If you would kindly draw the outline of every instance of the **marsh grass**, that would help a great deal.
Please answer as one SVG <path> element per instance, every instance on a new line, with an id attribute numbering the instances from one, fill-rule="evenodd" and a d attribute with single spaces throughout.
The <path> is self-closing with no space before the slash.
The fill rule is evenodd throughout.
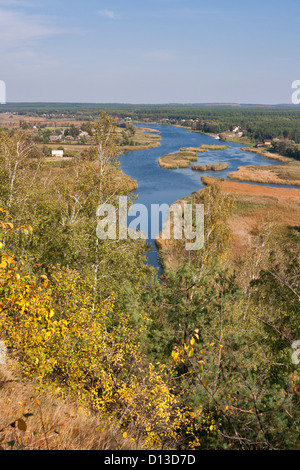
<path id="1" fill-rule="evenodd" d="M 300 162 L 293 161 L 279 165 L 263 166 L 245 166 L 239 167 L 237 171 L 230 173 L 227 175 L 229 179 L 240 181 L 249 181 L 253 182 L 274 184 L 295 185 L 300 185 Z"/>
<path id="2" fill-rule="evenodd" d="M 192 166 L 192 170 L 195 171 L 203 171 L 201 172 L 210 171 L 221 171 L 226 169 L 227 167 L 228 169 L 228 164 L 226 163 L 221 163 L 217 164 L 213 164 L 201 165 L 197 164 Z"/>
<path id="3" fill-rule="evenodd" d="M 201 147 L 202 150 L 221 150 L 226 149 L 230 146 L 226 145 L 222 145 L 208 144 L 202 144 Z"/>
<path id="4" fill-rule="evenodd" d="M 179 150 L 182 151 L 189 151 L 193 152 L 202 153 L 207 152 L 207 149 L 206 149 L 199 147 L 183 147 Z"/>
<path id="5" fill-rule="evenodd" d="M 176 152 L 164 155 L 159 158 L 158 162 L 159 166 L 167 169 L 188 168 L 192 161 L 198 161 L 197 153 L 203 153 L 209 150 L 217 150 L 224 149 L 228 148 L 228 145 L 214 145 L 202 144 L 201 147 L 182 147 L 179 152 Z M 193 165 L 197 168 L 192 168 L 196 171 L 208 171 L 206 170 L 220 171 L 228 167 L 223 167 L 224 164 L 222 162 L 220 169 L 218 164 L 211 165 L 207 165 L 207 169 L 201 169 L 205 167 L 201 165 Z"/>
<path id="6" fill-rule="evenodd" d="M 275 160 L 283 163 L 287 162 L 291 162 L 295 160 L 292 159 L 273 152 L 268 151 L 262 148 L 248 147 L 241 147 L 241 150 L 258 154 L 268 159 Z"/>
<path id="7" fill-rule="evenodd" d="M 181 152 L 177 152 L 169 154 L 163 155 L 163 156 L 159 158 L 158 163 L 160 167 L 168 169 L 185 168 L 189 167 L 192 161 L 197 161 L 197 156 L 196 152 L 180 151 Z"/>

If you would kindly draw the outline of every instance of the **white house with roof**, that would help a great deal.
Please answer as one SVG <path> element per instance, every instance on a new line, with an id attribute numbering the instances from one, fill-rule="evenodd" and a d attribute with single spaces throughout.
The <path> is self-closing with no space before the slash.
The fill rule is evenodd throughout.
<path id="1" fill-rule="evenodd" d="M 62 150 L 52 150 L 52 157 L 63 157 L 64 155 L 64 151 Z"/>

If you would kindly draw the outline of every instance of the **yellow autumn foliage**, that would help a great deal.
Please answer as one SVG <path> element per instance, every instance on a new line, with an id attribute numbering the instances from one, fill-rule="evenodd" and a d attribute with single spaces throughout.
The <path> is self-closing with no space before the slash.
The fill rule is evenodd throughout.
<path id="1" fill-rule="evenodd" d="M 117 429 L 129 434 L 139 448 L 160 448 L 163 442 L 166 448 L 175 448 L 181 441 L 182 427 L 184 423 L 198 422 L 199 418 L 183 406 L 170 387 L 172 374 L 165 365 L 148 363 L 141 341 L 141 332 L 148 327 L 149 319 L 146 314 L 142 315 L 138 328 L 134 327 L 129 314 L 118 310 L 113 297 L 100 301 L 95 300 L 92 282 L 77 271 L 56 266 L 49 268 L 49 276 L 43 275 L 38 278 L 28 273 L 29 268 L 23 260 L 19 260 L 5 249 L 6 234 L 16 230 L 10 220 L 6 221 L 8 214 L 0 211 L 1 218 L 0 223 L 0 335 L 4 339 L 11 354 L 18 359 L 26 375 L 47 383 L 55 384 L 63 394 L 72 396 L 88 409 L 100 412 Z"/>
<path id="2" fill-rule="evenodd" d="M 10 253 L 5 247 L 6 236 L 13 230 L 18 231 L 14 226 L 8 213 L 1 208 L 0 233 L 1 246 L 0 257 L 0 335 L 6 342 L 7 347 L 11 349 L 13 354 L 22 361 L 23 369 L 25 373 L 41 379 L 46 374 L 52 370 L 55 364 L 55 360 L 49 352 L 49 345 L 58 333 L 62 336 L 67 324 L 63 321 L 57 321 L 52 318 L 51 299 L 48 293 L 38 283 L 35 277 L 25 273 L 24 268 L 24 262 L 16 260 L 14 254 Z"/>
<path id="3" fill-rule="evenodd" d="M 59 370 L 58 380 L 70 392 L 77 395 L 81 402 L 106 416 L 133 437 L 139 448 L 159 448 L 164 441 L 173 449 L 180 440 L 183 421 L 189 416 L 191 423 L 199 419 L 183 406 L 170 388 L 170 371 L 165 365 L 149 363 L 142 351 L 143 347 L 140 341 L 141 330 L 146 328 L 149 320 L 145 314 L 138 331 L 132 327 L 130 316 L 116 309 L 113 297 L 99 303 L 93 301 L 93 285 L 74 270 L 67 270 L 56 267 L 52 269 L 51 276 L 54 300 L 59 304 L 64 300 L 64 309 L 61 314 L 68 324 L 67 332 L 61 342 L 56 344 Z"/>

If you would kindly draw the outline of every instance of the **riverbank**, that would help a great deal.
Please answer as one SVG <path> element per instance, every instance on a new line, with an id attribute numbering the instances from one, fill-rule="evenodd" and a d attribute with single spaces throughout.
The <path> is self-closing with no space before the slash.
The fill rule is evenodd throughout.
<path id="1" fill-rule="evenodd" d="M 184 170 L 180 171 L 161 171 L 158 161 L 162 155 L 171 155 L 173 159 L 175 154 L 180 154 L 179 149 L 183 151 L 190 149 L 201 149 L 203 144 L 217 145 L 213 141 L 209 139 L 200 132 L 191 132 L 186 129 L 174 126 L 165 125 L 163 126 L 157 126 L 161 134 L 162 139 L 160 148 L 139 153 L 133 152 L 130 157 L 125 156 L 121 158 L 121 165 L 124 172 L 134 178 L 138 184 L 138 194 L 139 203 L 144 204 L 150 209 L 151 204 L 166 204 L 170 205 L 179 200 L 192 193 L 197 193 L 200 189 L 205 181 L 206 177 L 200 174 L 198 176 L 192 169 L 193 164 L 188 163 L 188 167 Z M 228 163 L 229 167 L 229 172 L 234 172 L 242 165 L 254 166 L 259 165 L 265 169 L 269 168 L 265 163 L 265 158 L 255 153 L 241 151 L 240 147 L 229 143 L 229 148 L 219 152 L 215 161 L 214 154 L 204 153 L 198 153 L 198 162 L 201 164 L 213 164 L 222 158 L 222 161 Z M 158 254 L 162 254 L 162 250 L 152 238 L 148 241 L 151 246 L 151 251 L 147 257 L 150 264 L 160 269 L 161 265 L 158 258 Z M 256 185 L 248 185 L 251 191 L 255 191 Z M 228 170 L 225 170 L 221 177 L 226 177 Z"/>
<path id="2" fill-rule="evenodd" d="M 264 157 L 271 160 L 275 160 L 283 163 L 291 161 L 295 161 L 293 159 L 268 150 L 262 147 L 256 147 L 256 142 L 252 139 L 246 136 L 240 136 L 242 137 L 236 136 L 234 137 L 226 133 L 216 134 L 199 131 L 191 131 L 194 132 L 198 132 L 202 134 L 213 138 L 218 139 L 222 142 L 231 142 L 239 145 L 243 145 L 246 147 L 241 147 L 241 150 L 255 153 Z"/>
<path id="3" fill-rule="evenodd" d="M 74 157 L 57 157 L 53 158 L 44 159 L 40 169 L 40 181 L 46 184 L 52 184 L 54 188 L 57 181 L 63 176 L 67 182 L 73 176 L 73 171 L 77 162 Z M 135 191 L 138 187 L 137 181 L 126 174 L 118 166 L 109 165 L 107 169 L 107 178 L 109 178 L 114 186 L 116 192 L 121 193 Z M 96 172 L 99 165 L 98 160 L 92 163 Z M 34 170 L 31 171 L 34 178 Z"/>
<path id="4" fill-rule="evenodd" d="M 115 128 L 116 146 L 116 157 L 133 151 L 159 147 L 161 143 L 161 138 L 157 130 L 144 126 L 146 127 L 135 127 L 135 132 L 128 141 L 130 142 L 125 145 L 123 135 L 124 129 L 119 127 Z M 80 156 L 81 154 L 88 153 L 93 144 L 91 137 L 89 137 L 87 143 L 83 144 L 76 141 L 68 142 L 58 141 L 60 142 L 49 142 L 45 144 L 36 144 L 37 148 L 42 152 L 45 147 L 49 149 L 49 156 L 52 150 L 64 150 L 64 156 L 60 157 L 46 157 L 48 161 L 59 161 L 65 160 L 68 158 L 73 158 L 75 155 Z"/>
<path id="5" fill-rule="evenodd" d="M 139 150 L 143 150 L 160 147 L 161 143 L 161 138 L 158 130 L 147 127 L 135 127 L 135 133 L 132 139 L 134 144 L 118 145 L 118 155 L 122 155 L 129 152 Z M 122 131 L 121 128 L 118 128 L 117 134 L 121 135 Z"/>
<path id="6" fill-rule="evenodd" d="M 213 184 L 217 184 L 220 188 L 221 192 L 230 194 L 250 196 L 266 197 L 273 198 L 279 201 L 284 201 L 295 202 L 299 204 L 299 210 L 300 208 L 300 189 L 290 188 L 281 188 L 258 185 L 236 182 L 228 181 L 224 179 L 219 179 L 211 177 L 202 177 L 202 181 L 205 186 L 209 186 Z M 300 224 L 300 212 L 296 215 L 296 219 L 292 221 Z"/>
<path id="7" fill-rule="evenodd" d="M 293 185 L 300 186 L 300 162 L 294 161 L 288 161 L 290 162 L 279 165 L 263 166 L 243 166 L 239 167 L 237 171 L 228 174 L 227 177 L 232 180 L 243 181 L 248 181 L 260 183 L 270 184 Z"/>
<path id="8" fill-rule="evenodd" d="M 176 202 L 177 204 L 188 203 L 196 198 L 200 204 L 209 186 L 217 185 L 223 195 L 232 198 L 234 207 L 229 223 L 231 238 L 230 258 L 232 263 L 238 263 L 241 257 L 248 255 L 255 248 L 258 235 L 266 224 L 274 228 L 274 232 L 278 238 L 278 242 L 283 243 L 291 237 L 300 237 L 297 229 L 300 225 L 300 189 L 288 188 L 278 188 L 234 182 L 208 177 L 202 177 L 202 181 L 207 187 Z M 180 245 L 177 240 L 163 240 L 160 233 L 155 240 L 164 268 L 177 269 L 181 263 L 186 262 L 186 255 L 184 242 Z"/>
<path id="9" fill-rule="evenodd" d="M 222 193 L 233 197 L 235 202 L 233 214 L 230 220 L 230 227 L 232 234 L 232 256 L 234 260 L 238 259 L 249 251 L 255 249 L 255 244 L 256 236 L 260 233 L 260 229 L 267 224 L 274 227 L 279 241 L 289 240 L 291 236 L 300 236 L 297 229 L 300 225 L 300 189 L 288 188 L 279 188 L 220 180 L 213 178 L 208 177 L 201 179 L 207 186 L 217 183 Z"/>
<path id="10" fill-rule="evenodd" d="M 267 159 L 274 160 L 284 163 L 294 161 L 293 159 L 284 156 L 273 152 L 271 152 L 261 148 L 251 147 L 241 147 L 241 150 L 249 152 L 252 152 L 262 156 Z"/>

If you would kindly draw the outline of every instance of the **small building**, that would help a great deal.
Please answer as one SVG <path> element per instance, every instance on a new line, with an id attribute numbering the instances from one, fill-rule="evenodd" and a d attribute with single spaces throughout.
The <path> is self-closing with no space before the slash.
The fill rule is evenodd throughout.
<path id="1" fill-rule="evenodd" d="M 271 146 L 272 144 L 272 140 L 270 139 L 265 139 L 264 141 L 264 145 Z"/>
<path id="2" fill-rule="evenodd" d="M 62 150 L 52 150 L 52 156 L 55 157 L 63 157 L 64 155 L 64 151 Z"/>
<path id="3" fill-rule="evenodd" d="M 258 142 L 256 145 L 256 147 L 264 147 L 264 142 Z"/>
<path id="4" fill-rule="evenodd" d="M 54 136 L 50 136 L 50 140 L 51 142 L 55 142 L 61 140 L 62 138 L 62 136 L 60 135 L 52 135 Z"/>

